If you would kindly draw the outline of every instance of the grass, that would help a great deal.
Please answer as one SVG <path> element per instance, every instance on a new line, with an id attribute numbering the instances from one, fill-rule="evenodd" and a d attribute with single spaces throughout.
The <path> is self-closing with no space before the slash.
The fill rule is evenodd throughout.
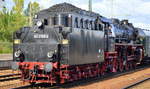
<path id="1" fill-rule="evenodd" d="M 13 49 L 12 44 L 11 42 L 4 42 L 0 41 L 0 54 L 11 53 L 12 53 L 12 47 Z"/>

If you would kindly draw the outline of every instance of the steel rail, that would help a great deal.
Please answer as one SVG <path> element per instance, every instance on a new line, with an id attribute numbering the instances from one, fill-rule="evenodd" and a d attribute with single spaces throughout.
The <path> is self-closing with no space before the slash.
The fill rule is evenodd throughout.
<path id="1" fill-rule="evenodd" d="M 0 78 L 7 77 L 16 76 L 21 74 L 8 74 L 6 75 L 0 75 Z"/>
<path id="2" fill-rule="evenodd" d="M 13 80 L 20 79 L 22 77 L 11 77 L 13 78 L 8 78 L 0 79 L 0 82 L 8 81 Z"/>
<path id="3" fill-rule="evenodd" d="M 128 89 L 135 86 L 144 82 L 148 80 L 150 80 L 150 76 L 149 78 L 144 79 L 137 82 L 133 84 L 131 84 L 121 89 Z"/>

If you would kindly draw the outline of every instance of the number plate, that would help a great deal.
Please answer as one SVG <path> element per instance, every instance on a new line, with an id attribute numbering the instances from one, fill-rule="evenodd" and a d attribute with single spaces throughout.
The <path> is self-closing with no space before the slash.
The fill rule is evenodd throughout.
<path id="1" fill-rule="evenodd" d="M 34 38 L 49 38 L 49 35 L 47 34 L 36 34 L 35 33 Z"/>

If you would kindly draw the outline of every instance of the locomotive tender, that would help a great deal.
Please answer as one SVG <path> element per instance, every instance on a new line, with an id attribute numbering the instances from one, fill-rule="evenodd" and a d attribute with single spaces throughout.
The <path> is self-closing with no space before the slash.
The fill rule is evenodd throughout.
<path id="1" fill-rule="evenodd" d="M 150 56 L 150 31 L 138 28 L 136 28 L 130 23 L 126 20 L 120 21 L 117 19 L 108 19 L 102 16 L 97 13 L 86 11 L 67 3 L 60 3 L 62 4 L 57 4 L 47 9 L 43 10 L 36 14 L 33 20 L 34 23 L 32 27 L 24 27 L 14 33 L 14 47 L 12 69 L 20 69 L 22 76 L 23 81 L 26 81 L 31 83 L 42 82 L 54 84 L 55 83 L 63 83 L 77 80 L 92 77 L 103 75 L 107 72 L 114 72 L 126 70 L 136 67 L 136 65 L 149 61 L 148 59 Z"/>

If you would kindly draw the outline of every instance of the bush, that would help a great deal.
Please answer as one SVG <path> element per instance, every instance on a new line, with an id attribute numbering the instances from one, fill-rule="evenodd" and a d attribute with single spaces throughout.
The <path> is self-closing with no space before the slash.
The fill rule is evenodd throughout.
<path id="1" fill-rule="evenodd" d="M 13 44 L 10 42 L 0 42 L 0 54 L 7 53 L 12 53 Z"/>

